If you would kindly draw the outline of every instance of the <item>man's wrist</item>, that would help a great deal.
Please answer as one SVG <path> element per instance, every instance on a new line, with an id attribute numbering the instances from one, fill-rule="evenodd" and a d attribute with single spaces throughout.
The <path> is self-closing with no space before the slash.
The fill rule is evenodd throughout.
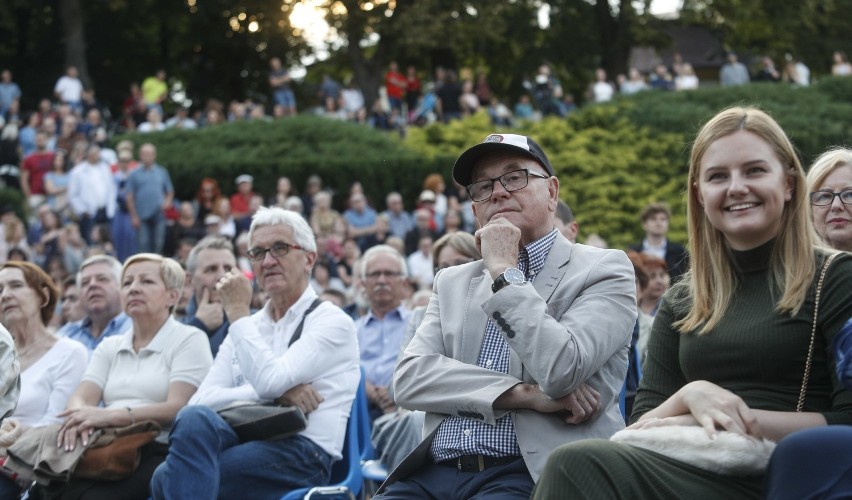
<path id="1" fill-rule="evenodd" d="M 250 316 L 251 312 L 249 306 L 240 306 L 236 306 L 226 309 L 225 313 L 229 319 L 232 324 L 238 320 Z"/>

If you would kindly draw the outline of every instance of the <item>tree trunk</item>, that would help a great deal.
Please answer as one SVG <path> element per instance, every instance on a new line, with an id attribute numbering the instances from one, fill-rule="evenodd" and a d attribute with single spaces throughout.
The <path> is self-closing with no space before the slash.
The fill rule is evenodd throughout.
<path id="1" fill-rule="evenodd" d="M 59 11 L 65 36 L 65 60 L 66 66 L 75 66 L 78 70 L 79 76 L 85 88 L 92 88 L 92 83 L 88 68 L 86 53 L 86 47 L 84 25 L 80 0 L 59 0 Z"/>
<path id="2" fill-rule="evenodd" d="M 602 58 L 601 66 L 606 70 L 610 79 L 614 80 L 615 73 L 626 73 L 630 53 L 632 21 L 635 16 L 630 0 L 619 0 L 619 11 L 617 15 L 613 15 L 609 0 L 596 0 L 595 9 L 601 36 Z"/>

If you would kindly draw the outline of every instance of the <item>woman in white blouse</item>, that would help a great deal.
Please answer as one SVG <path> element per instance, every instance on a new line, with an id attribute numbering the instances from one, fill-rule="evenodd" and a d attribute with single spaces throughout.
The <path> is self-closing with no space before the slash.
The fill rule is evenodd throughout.
<path id="1" fill-rule="evenodd" d="M 166 433 L 179 409 L 186 405 L 212 364 L 212 357 L 206 335 L 198 329 L 178 323 L 172 315 L 183 286 L 185 273 L 176 261 L 154 254 L 137 254 L 127 260 L 123 268 L 121 282 L 121 298 L 124 311 L 133 321 L 132 329 L 123 334 L 105 339 L 95 350 L 81 383 L 69 400 L 67 409 L 59 415 L 65 419 L 56 445 L 71 451 L 78 443 L 77 437 L 85 445 L 94 430 L 106 427 L 124 427 L 143 420 L 155 420 L 165 430 L 156 441 L 143 447 L 141 464 L 131 477 L 118 481 L 100 481 L 76 479 L 60 486 L 61 498 L 149 498 L 148 485 L 152 472 L 167 454 Z"/>
<path id="2" fill-rule="evenodd" d="M 8 418 L 19 428 L 13 435 L 17 435 L 25 429 L 62 422 L 57 416 L 65 407 L 69 397 L 80 381 L 88 361 L 87 349 L 81 343 L 65 338 L 60 338 L 50 333 L 46 327 L 54 313 L 59 294 L 58 289 L 50 277 L 39 267 L 27 262 L 10 261 L 0 266 L 0 320 L 12 336 L 20 365 L 21 379 L 21 389 L 15 412 Z M 6 476 L 0 476 L 0 498 L 21 492 L 18 486 Z"/>

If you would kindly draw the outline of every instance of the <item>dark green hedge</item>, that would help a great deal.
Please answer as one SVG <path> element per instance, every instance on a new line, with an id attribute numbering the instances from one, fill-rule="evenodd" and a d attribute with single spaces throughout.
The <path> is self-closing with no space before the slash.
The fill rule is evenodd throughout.
<path id="1" fill-rule="evenodd" d="M 357 125 L 310 116 L 269 122 L 234 123 L 192 131 L 173 130 L 160 133 L 134 134 L 116 138 L 115 142 L 125 138 L 133 140 L 137 147 L 143 142 L 151 142 L 158 147 L 158 162 L 169 169 L 179 199 L 192 199 L 201 177 L 216 177 L 224 193 L 231 193 L 235 190 L 234 181 L 239 174 L 249 174 L 255 177 L 254 189 L 266 198 L 274 192 L 278 176 L 289 176 L 297 190 L 301 189 L 310 175 L 317 174 L 336 194 L 335 203 L 341 208 L 349 186 L 356 181 L 361 181 L 368 197 L 378 206 L 384 206 L 384 195 L 396 189 L 404 195 L 408 209 L 412 208 L 421 190 L 423 177 L 434 172 L 441 172 L 449 178 L 449 167 L 440 161 L 428 160 L 403 146 L 398 136 Z"/>
<path id="2" fill-rule="evenodd" d="M 510 132 L 528 134 L 539 142 L 553 163 L 561 182 L 562 198 L 572 206 L 580 223 L 581 239 L 591 233 L 599 233 L 614 247 L 623 247 L 640 239 L 643 235 L 638 215 L 644 205 L 653 201 L 665 201 L 672 207 L 671 239 L 685 241 L 685 185 L 688 168 L 689 146 L 700 126 L 721 109 L 735 105 L 756 105 L 770 112 L 790 135 L 806 166 L 821 152 L 831 145 L 849 145 L 852 139 L 852 78 L 830 78 L 808 88 L 797 88 L 782 84 L 755 84 L 733 88 L 710 88 L 687 92 L 645 92 L 603 105 L 590 105 L 573 114 L 566 120 L 548 119 L 536 124 L 523 124 Z M 447 161 L 494 130 L 484 115 L 446 126 L 437 125 L 411 131 L 406 143 L 427 157 L 442 158 Z"/>
<path id="3" fill-rule="evenodd" d="M 828 78 L 808 88 L 796 88 L 783 84 L 755 84 L 733 88 L 709 88 L 679 93 L 645 92 L 604 105 L 589 105 L 565 120 L 551 119 L 506 130 L 533 136 L 547 152 L 561 180 L 562 198 L 573 206 L 581 225 L 581 237 L 598 232 L 614 247 L 622 247 L 642 237 L 638 213 L 650 201 L 666 201 L 672 206 L 671 238 L 685 240 L 684 192 L 690 143 L 700 125 L 724 107 L 755 104 L 773 114 L 795 142 L 805 165 L 829 146 L 852 143 L 852 78 Z M 178 131 L 130 136 L 138 145 L 144 140 L 158 145 L 160 162 L 170 170 L 179 198 L 192 198 L 202 176 L 216 177 L 225 192 L 232 193 L 235 176 L 247 172 L 255 177 L 255 190 L 266 196 L 273 193 L 277 176 L 288 175 L 299 189 L 310 174 L 319 174 L 326 184 L 343 195 L 354 181 L 360 181 L 377 208 L 383 208 L 385 194 L 394 189 L 403 193 L 407 208 L 412 208 L 427 174 L 439 171 L 449 182 L 452 163 L 461 151 L 495 131 L 484 112 L 462 121 L 410 129 L 407 138 L 351 124 L 307 116 L 273 122 L 229 124 L 197 131 Z M 342 195 L 335 199 L 339 208 L 345 200 Z"/>
<path id="4" fill-rule="evenodd" d="M 852 78 L 835 77 L 826 79 L 806 88 L 794 87 L 786 84 L 758 83 L 732 88 L 719 87 L 672 93 L 654 92 L 641 93 L 619 102 L 621 113 L 637 125 L 647 126 L 656 131 L 686 134 L 691 139 L 703 123 L 723 108 L 738 105 L 755 105 L 769 112 L 785 130 L 799 151 L 802 160 L 806 166 L 830 145 L 848 145 L 852 139 Z"/>

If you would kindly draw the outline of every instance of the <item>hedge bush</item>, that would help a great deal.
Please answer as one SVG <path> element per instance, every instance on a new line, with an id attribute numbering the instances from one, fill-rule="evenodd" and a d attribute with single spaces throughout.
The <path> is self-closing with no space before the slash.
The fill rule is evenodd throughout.
<path id="1" fill-rule="evenodd" d="M 647 126 L 656 131 L 682 133 L 691 139 L 703 123 L 723 108 L 739 105 L 755 105 L 770 113 L 785 130 L 800 153 L 802 160 L 806 166 L 830 145 L 849 145 L 852 140 L 852 78 L 836 77 L 825 79 L 812 86 L 803 88 L 784 84 L 760 83 L 728 88 L 716 87 L 704 88 L 688 92 L 644 92 L 622 99 L 616 104 L 621 114 L 640 126 Z"/>
<path id="2" fill-rule="evenodd" d="M 465 148 L 480 141 L 490 132 L 522 133 L 533 137 L 546 152 L 560 180 L 560 197 L 572 207 L 580 224 L 580 240 L 592 233 L 599 233 L 612 247 L 624 247 L 640 239 L 642 234 L 638 215 L 644 205 L 654 201 L 666 201 L 673 209 L 671 237 L 676 240 L 685 240 L 685 209 L 682 205 L 684 180 L 686 176 L 685 141 L 681 135 L 653 131 L 646 127 L 636 127 L 613 106 L 590 106 L 570 120 L 550 118 L 537 123 L 528 123 L 514 129 L 505 128 L 494 130 L 485 115 L 479 115 L 445 126 L 435 125 L 411 131 L 406 143 L 427 156 L 443 158 L 453 151 L 451 161 Z"/>
<path id="3" fill-rule="evenodd" d="M 224 193 L 229 194 L 235 190 L 234 181 L 240 173 L 254 176 L 254 190 L 265 197 L 273 195 L 278 177 L 287 175 L 297 189 L 301 189 L 310 175 L 317 174 L 332 191 L 339 194 L 334 198 L 338 208 L 342 208 L 350 185 L 357 180 L 361 182 L 368 197 L 378 206 L 383 206 L 385 194 L 396 189 L 403 194 L 408 208 L 412 208 L 421 190 L 423 178 L 430 173 L 439 172 L 450 175 L 446 164 L 426 159 L 403 145 L 397 136 L 354 124 L 310 116 L 300 116 L 295 118 L 270 122 L 233 123 L 191 131 L 173 130 L 157 133 L 125 135 L 114 140 L 131 139 L 138 146 L 144 142 L 151 142 L 158 147 L 158 162 L 169 170 L 179 199 L 193 199 L 201 177 L 217 178 Z"/>
<path id="4" fill-rule="evenodd" d="M 685 189 L 690 144 L 701 125 L 720 110 L 733 105 L 755 105 L 770 112 L 787 131 L 800 153 L 805 167 L 828 146 L 852 143 L 852 78 L 829 78 L 809 88 L 798 88 L 782 84 L 755 84 L 731 88 L 709 88 L 688 92 L 646 92 L 618 99 L 611 103 L 586 106 L 565 120 L 550 118 L 537 123 L 523 123 L 513 129 L 494 129 L 484 113 L 447 126 L 435 125 L 411 131 L 405 143 L 428 158 L 443 158 L 447 164 L 460 152 L 493 131 L 525 134 L 534 138 L 545 150 L 560 178 L 562 199 L 571 205 L 580 223 L 581 239 L 591 233 L 599 233 L 614 247 L 623 247 L 640 239 L 643 234 L 638 215 L 644 205 L 653 201 L 664 201 L 672 207 L 671 239 L 685 242 Z"/>
<path id="5" fill-rule="evenodd" d="M 830 145 L 851 144 L 852 136 L 852 78 L 828 78 L 806 89 L 782 84 L 754 84 L 732 88 L 705 88 L 687 92 L 644 92 L 602 105 L 588 105 L 565 120 L 550 118 L 537 123 L 523 123 L 515 128 L 494 129 L 484 111 L 462 121 L 410 129 L 406 138 L 356 125 L 306 115 L 274 122 L 228 124 L 196 131 L 178 131 L 128 136 L 138 145 L 145 140 L 158 145 L 159 161 L 170 170 L 179 198 L 192 198 L 202 176 L 216 177 L 225 193 L 233 192 L 233 179 L 245 172 L 255 176 L 255 190 L 267 197 L 273 193 L 278 176 L 289 176 L 297 188 L 303 186 L 308 176 L 316 173 L 338 194 L 334 202 L 341 209 L 350 184 L 359 180 L 376 208 L 384 207 L 384 196 L 393 189 L 402 192 L 408 209 L 413 208 L 426 174 L 440 172 L 450 182 L 452 164 L 459 153 L 494 131 L 521 133 L 534 137 L 548 154 L 561 181 L 561 197 L 574 208 L 581 227 L 581 238 L 596 232 L 617 248 L 639 240 L 643 235 L 638 218 L 642 206 L 653 201 L 665 201 L 672 207 L 671 236 L 673 240 L 686 240 L 684 195 L 689 145 L 701 124 L 727 106 L 754 104 L 770 112 L 788 132 L 806 164 Z"/>

